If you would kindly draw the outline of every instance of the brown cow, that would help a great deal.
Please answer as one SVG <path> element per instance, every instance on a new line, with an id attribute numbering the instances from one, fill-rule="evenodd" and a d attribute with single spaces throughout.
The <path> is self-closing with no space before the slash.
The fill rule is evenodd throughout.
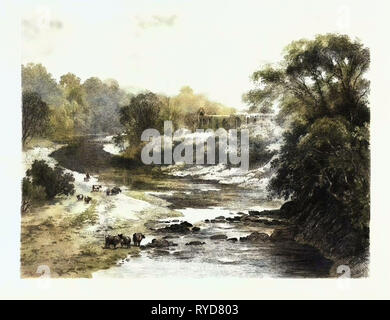
<path id="1" fill-rule="evenodd" d="M 85 203 L 89 204 L 88 203 L 93 199 L 91 197 L 87 196 L 85 196 L 84 199 Z"/>
<path id="2" fill-rule="evenodd" d="M 125 247 L 129 248 L 131 244 L 131 238 L 127 236 L 125 236 L 122 234 L 118 234 L 118 237 L 122 238 L 121 239 L 121 247 L 127 246 Z"/>
<path id="3" fill-rule="evenodd" d="M 142 239 L 146 238 L 145 237 L 142 233 L 134 233 L 133 236 L 133 241 L 134 245 L 139 247 L 141 243 Z"/>
<path id="4" fill-rule="evenodd" d="M 111 245 L 113 245 L 115 250 L 117 245 L 121 243 L 121 238 L 118 236 L 106 235 L 105 238 L 105 248 L 110 248 Z"/>
<path id="5" fill-rule="evenodd" d="M 113 189 L 112 187 L 111 194 L 112 195 L 116 195 L 120 193 L 121 192 L 123 191 L 118 187 L 114 187 Z"/>
<path id="6" fill-rule="evenodd" d="M 82 199 L 83 201 L 84 197 L 82 194 L 80 194 L 76 196 L 77 200 L 81 201 Z"/>

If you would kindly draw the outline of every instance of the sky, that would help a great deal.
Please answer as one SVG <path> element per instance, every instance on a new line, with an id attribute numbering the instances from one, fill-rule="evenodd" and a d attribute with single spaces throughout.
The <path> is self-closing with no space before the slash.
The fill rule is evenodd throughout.
<path id="1" fill-rule="evenodd" d="M 101 79 L 114 78 L 125 88 L 149 90 L 170 95 L 177 94 L 182 86 L 189 85 L 198 93 L 206 94 L 210 99 L 238 109 L 247 108 L 242 101 L 241 95 L 253 87 L 249 76 L 263 64 L 280 61 L 283 48 L 292 41 L 302 38 L 311 38 L 320 33 L 336 32 L 349 34 L 353 38 L 357 37 L 369 46 L 376 23 L 375 14 L 380 11 L 380 1 L 371 1 L 369 7 L 366 1 L 341 1 L 285 0 L 259 1 L 241 0 L 237 1 L 167 0 L 58 1 L 26 0 L 21 4 L 22 63 L 42 63 L 57 80 L 63 73 L 72 72 L 84 80 L 95 75 Z"/>

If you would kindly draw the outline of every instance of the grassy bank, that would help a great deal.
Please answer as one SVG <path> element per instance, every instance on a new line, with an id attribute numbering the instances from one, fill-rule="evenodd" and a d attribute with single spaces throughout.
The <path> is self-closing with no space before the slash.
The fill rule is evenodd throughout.
<path id="1" fill-rule="evenodd" d="M 104 240 L 104 236 L 98 232 L 89 231 L 90 227 L 96 225 L 98 217 L 95 212 L 96 203 L 93 203 L 88 209 L 79 214 L 69 217 L 63 209 L 60 204 L 50 205 L 40 208 L 22 217 L 21 244 L 21 277 L 35 277 L 39 276 L 36 272 L 39 265 L 45 265 L 49 266 L 52 277 L 90 277 L 92 272 L 110 267 L 115 264 L 118 260 L 123 259 L 129 254 L 138 254 L 138 248 L 133 247 L 129 249 L 120 249 L 112 250 L 103 248 Z"/>
<path id="2" fill-rule="evenodd" d="M 148 222 L 163 218 L 177 216 L 181 214 L 168 208 L 169 203 L 147 194 L 145 190 L 153 190 L 157 187 L 168 188 L 172 186 L 169 182 L 164 183 L 161 174 L 155 171 L 148 173 L 141 169 L 130 170 L 125 168 L 114 168 L 110 166 L 110 156 L 104 153 L 100 144 L 82 144 L 75 143 L 61 148 L 55 151 L 57 161 L 63 166 L 77 171 L 90 170 L 90 172 L 99 172 L 99 183 L 108 186 L 117 185 L 130 187 L 128 191 L 124 190 L 121 195 L 121 203 L 115 202 L 120 200 L 118 196 L 107 197 L 104 192 L 87 193 L 76 188 L 76 193 L 83 193 L 92 197 L 93 201 L 88 205 L 81 201 L 77 201 L 76 196 L 58 197 L 53 201 L 34 206 L 31 211 L 22 215 L 21 222 L 21 274 L 22 278 L 38 277 L 37 268 L 41 265 L 47 265 L 50 269 L 51 277 L 71 278 L 90 277 L 93 272 L 114 266 L 120 260 L 124 259 L 129 255 L 139 255 L 138 247 L 110 249 L 104 249 L 104 235 L 109 234 L 116 234 L 120 233 L 131 236 L 135 232 L 149 233 Z M 37 146 L 55 149 L 58 145 L 49 141 L 41 140 L 35 140 L 24 149 L 27 150 Z M 133 210 L 130 204 L 140 200 L 147 205 L 141 211 Z M 124 202 L 130 206 L 115 210 L 116 205 L 120 205 Z M 94 156 L 99 157 L 100 161 L 94 161 Z M 133 186 L 138 186 L 137 191 Z"/>

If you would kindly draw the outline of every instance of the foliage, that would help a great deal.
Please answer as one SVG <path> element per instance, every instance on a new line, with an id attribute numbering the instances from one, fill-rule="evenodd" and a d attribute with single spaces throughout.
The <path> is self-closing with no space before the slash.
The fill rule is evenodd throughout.
<path id="1" fill-rule="evenodd" d="M 57 84 L 56 80 L 52 76 L 46 69 L 42 64 L 36 64 L 30 63 L 26 65 L 27 66 L 22 65 L 22 87 L 23 91 L 36 92 L 41 98 L 45 103 L 51 106 L 59 106 L 63 103 L 64 99 L 62 90 Z"/>
<path id="2" fill-rule="evenodd" d="M 28 177 L 24 177 L 22 181 L 22 208 L 21 208 L 23 213 L 28 212 L 31 207 L 35 204 L 39 204 L 40 203 L 46 199 L 46 195 L 45 190 L 42 186 L 33 185 L 31 181 Z"/>
<path id="3" fill-rule="evenodd" d="M 27 91 L 23 92 L 22 103 L 22 142 L 25 143 L 34 136 L 41 134 L 45 132 L 49 114 L 49 109 L 46 103 L 41 99 L 40 95 L 34 92 Z"/>
<path id="4" fill-rule="evenodd" d="M 345 216 L 361 234 L 363 238 L 368 236 L 369 210 L 369 110 L 368 103 L 369 81 L 364 78 L 364 73 L 368 70 L 370 62 L 370 52 L 358 41 L 352 41 L 348 36 L 328 34 L 318 36 L 313 40 L 301 40 L 292 42 L 286 49 L 283 61 L 277 66 L 268 65 L 254 73 L 252 77 L 257 87 L 246 94 L 245 98 L 252 108 L 257 110 L 263 106 L 269 108 L 276 100 L 280 107 L 279 119 L 288 120 L 289 128 L 284 135 L 284 142 L 280 154 L 272 165 L 278 172 L 269 187 L 272 194 L 296 200 L 304 206 L 314 202 L 325 208 L 332 202 L 339 209 L 337 214 Z M 326 214 L 336 214 L 335 211 Z"/>
<path id="5" fill-rule="evenodd" d="M 173 122 L 174 128 L 186 127 L 193 130 L 197 128 L 198 116 L 198 112 L 202 107 L 206 114 L 215 115 L 215 114 L 224 115 L 231 115 L 236 109 L 227 107 L 219 103 L 208 100 L 203 94 L 195 94 L 192 88 L 185 86 L 181 88 L 181 89 L 178 95 L 171 97 L 161 97 L 162 101 L 161 114 L 161 121 L 170 120 Z"/>
<path id="6" fill-rule="evenodd" d="M 127 136 L 130 142 L 139 144 L 142 133 L 145 129 L 151 128 L 160 129 L 157 128 L 160 112 L 161 106 L 161 102 L 157 95 L 151 92 L 147 93 L 142 93 L 135 96 L 131 98 L 130 104 L 121 108 L 120 113 L 120 120 L 123 126 L 125 127 Z"/>
<path id="7" fill-rule="evenodd" d="M 32 181 L 32 185 L 36 187 L 40 186 L 44 188 L 46 195 L 46 199 L 52 199 L 58 195 L 73 195 L 75 190 L 72 182 L 75 180 L 72 174 L 68 173 L 64 173 L 63 169 L 57 166 L 54 169 L 47 165 L 46 161 L 40 160 L 41 161 L 35 160 L 32 165 L 31 169 L 27 170 L 26 175 Z"/>
<path id="8" fill-rule="evenodd" d="M 108 80 L 104 82 L 95 77 L 93 77 L 86 80 L 82 85 L 86 95 L 86 99 L 90 112 L 90 133 L 115 133 L 121 130 L 122 128 L 120 121 L 119 111 L 121 107 L 129 103 L 130 95 L 126 94 L 123 90 L 119 88 L 119 84 L 114 80 Z"/>
<path id="9" fill-rule="evenodd" d="M 61 76 L 59 83 L 47 71 L 45 67 L 40 64 L 29 63 L 26 66 L 22 65 L 22 88 L 24 93 L 29 92 L 37 94 L 48 107 L 51 110 L 45 112 L 45 119 L 49 118 L 47 136 L 54 140 L 68 140 L 72 138 L 90 133 L 96 134 L 103 133 L 116 133 L 122 130 L 119 118 L 119 111 L 120 107 L 128 103 L 130 95 L 118 87 L 118 83 L 114 80 L 107 80 L 104 82 L 97 78 L 92 77 L 82 83 L 80 78 L 70 72 Z M 40 129 L 43 126 L 33 126 Z M 35 136 L 39 132 L 34 132 Z"/>
<path id="10" fill-rule="evenodd" d="M 130 106 L 133 95 L 120 88 L 116 80 L 110 79 L 103 81 L 96 77 L 90 77 L 83 82 L 74 73 L 67 73 L 61 76 L 58 83 L 42 64 L 30 63 L 22 66 L 22 86 L 23 92 L 33 92 L 39 95 L 50 111 L 45 112 L 45 117 L 48 122 L 46 134 L 48 138 L 58 141 L 67 141 L 88 134 L 110 134 L 119 135 L 126 131 L 127 138 L 139 142 L 140 133 L 129 130 L 129 126 L 133 126 L 127 120 L 121 121 L 121 110 L 125 110 L 124 106 Z M 158 118 L 153 122 L 154 128 L 162 128 L 164 121 L 169 120 L 173 122 L 174 128 L 185 127 L 192 129 L 197 128 L 198 114 L 198 109 L 203 108 L 207 114 L 219 114 L 228 115 L 234 112 L 234 108 L 229 108 L 219 103 L 211 101 L 201 94 L 195 94 L 190 87 L 186 86 L 180 90 L 179 95 L 173 96 L 155 95 L 155 103 L 159 105 Z M 33 126 L 37 128 L 44 128 L 41 126 Z M 41 134 L 34 131 L 34 135 Z M 125 121 L 127 128 L 123 127 Z"/>

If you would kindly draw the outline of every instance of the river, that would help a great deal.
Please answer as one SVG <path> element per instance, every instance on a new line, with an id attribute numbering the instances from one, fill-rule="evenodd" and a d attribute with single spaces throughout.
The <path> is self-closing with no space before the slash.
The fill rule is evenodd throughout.
<path id="1" fill-rule="evenodd" d="M 153 197 L 154 201 L 149 203 L 148 198 L 138 199 L 131 197 L 132 185 L 123 180 L 121 187 L 124 192 L 115 197 L 106 197 L 103 192 L 98 197 L 97 210 L 100 216 L 100 225 L 91 227 L 91 231 L 106 228 L 116 219 L 129 222 L 144 218 L 145 210 L 173 210 L 182 216 L 168 217 L 145 222 L 149 230 L 141 245 L 146 245 L 155 238 L 160 239 L 165 236 L 176 245 L 165 248 L 153 248 L 141 250 L 140 255 L 132 256 L 117 262 L 116 266 L 93 273 L 93 278 L 189 277 L 194 278 L 206 277 L 307 278 L 329 277 L 331 262 L 320 255 L 316 249 L 293 242 L 260 242 L 216 240 L 209 239 L 214 235 L 224 235 L 228 238 L 237 238 L 244 237 L 255 231 L 271 235 L 275 227 L 270 225 L 236 223 L 225 219 L 246 215 L 252 210 L 276 209 L 280 207 L 281 201 L 267 201 L 264 190 L 259 189 L 262 184 L 243 187 L 211 179 L 206 180 L 192 174 L 185 174 L 186 168 L 182 168 L 180 172 L 173 170 L 163 178 L 171 186 L 169 190 L 151 184 L 138 190 L 147 196 Z M 197 227 L 201 231 L 182 234 L 170 233 L 157 233 L 158 229 L 185 221 Z M 83 175 L 72 168 L 67 168 L 75 177 L 76 192 L 88 192 L 93 183 L 99 183 L 99 175 L 94 173 L 90 182 L 84 182 Z M 31 163 L 32 159 L 44 159 L 54 165 L 57 161 L 50 156 L 52 149 L 43 149 L 38 147 L 29 151 L 25 158 L 25 164 Z M 70 200 L 65 206 L 70 213 L 79 212 L 87 205 Z M 116 150 L 105 138 L 99 141 L 102 152 Z M 201 245 L 186 245 L 193 241 L 205 242 Z M 224 180 L 230 179 L 225 173 Z M 272 220 L 272 216 L 262 218 Z"/>

